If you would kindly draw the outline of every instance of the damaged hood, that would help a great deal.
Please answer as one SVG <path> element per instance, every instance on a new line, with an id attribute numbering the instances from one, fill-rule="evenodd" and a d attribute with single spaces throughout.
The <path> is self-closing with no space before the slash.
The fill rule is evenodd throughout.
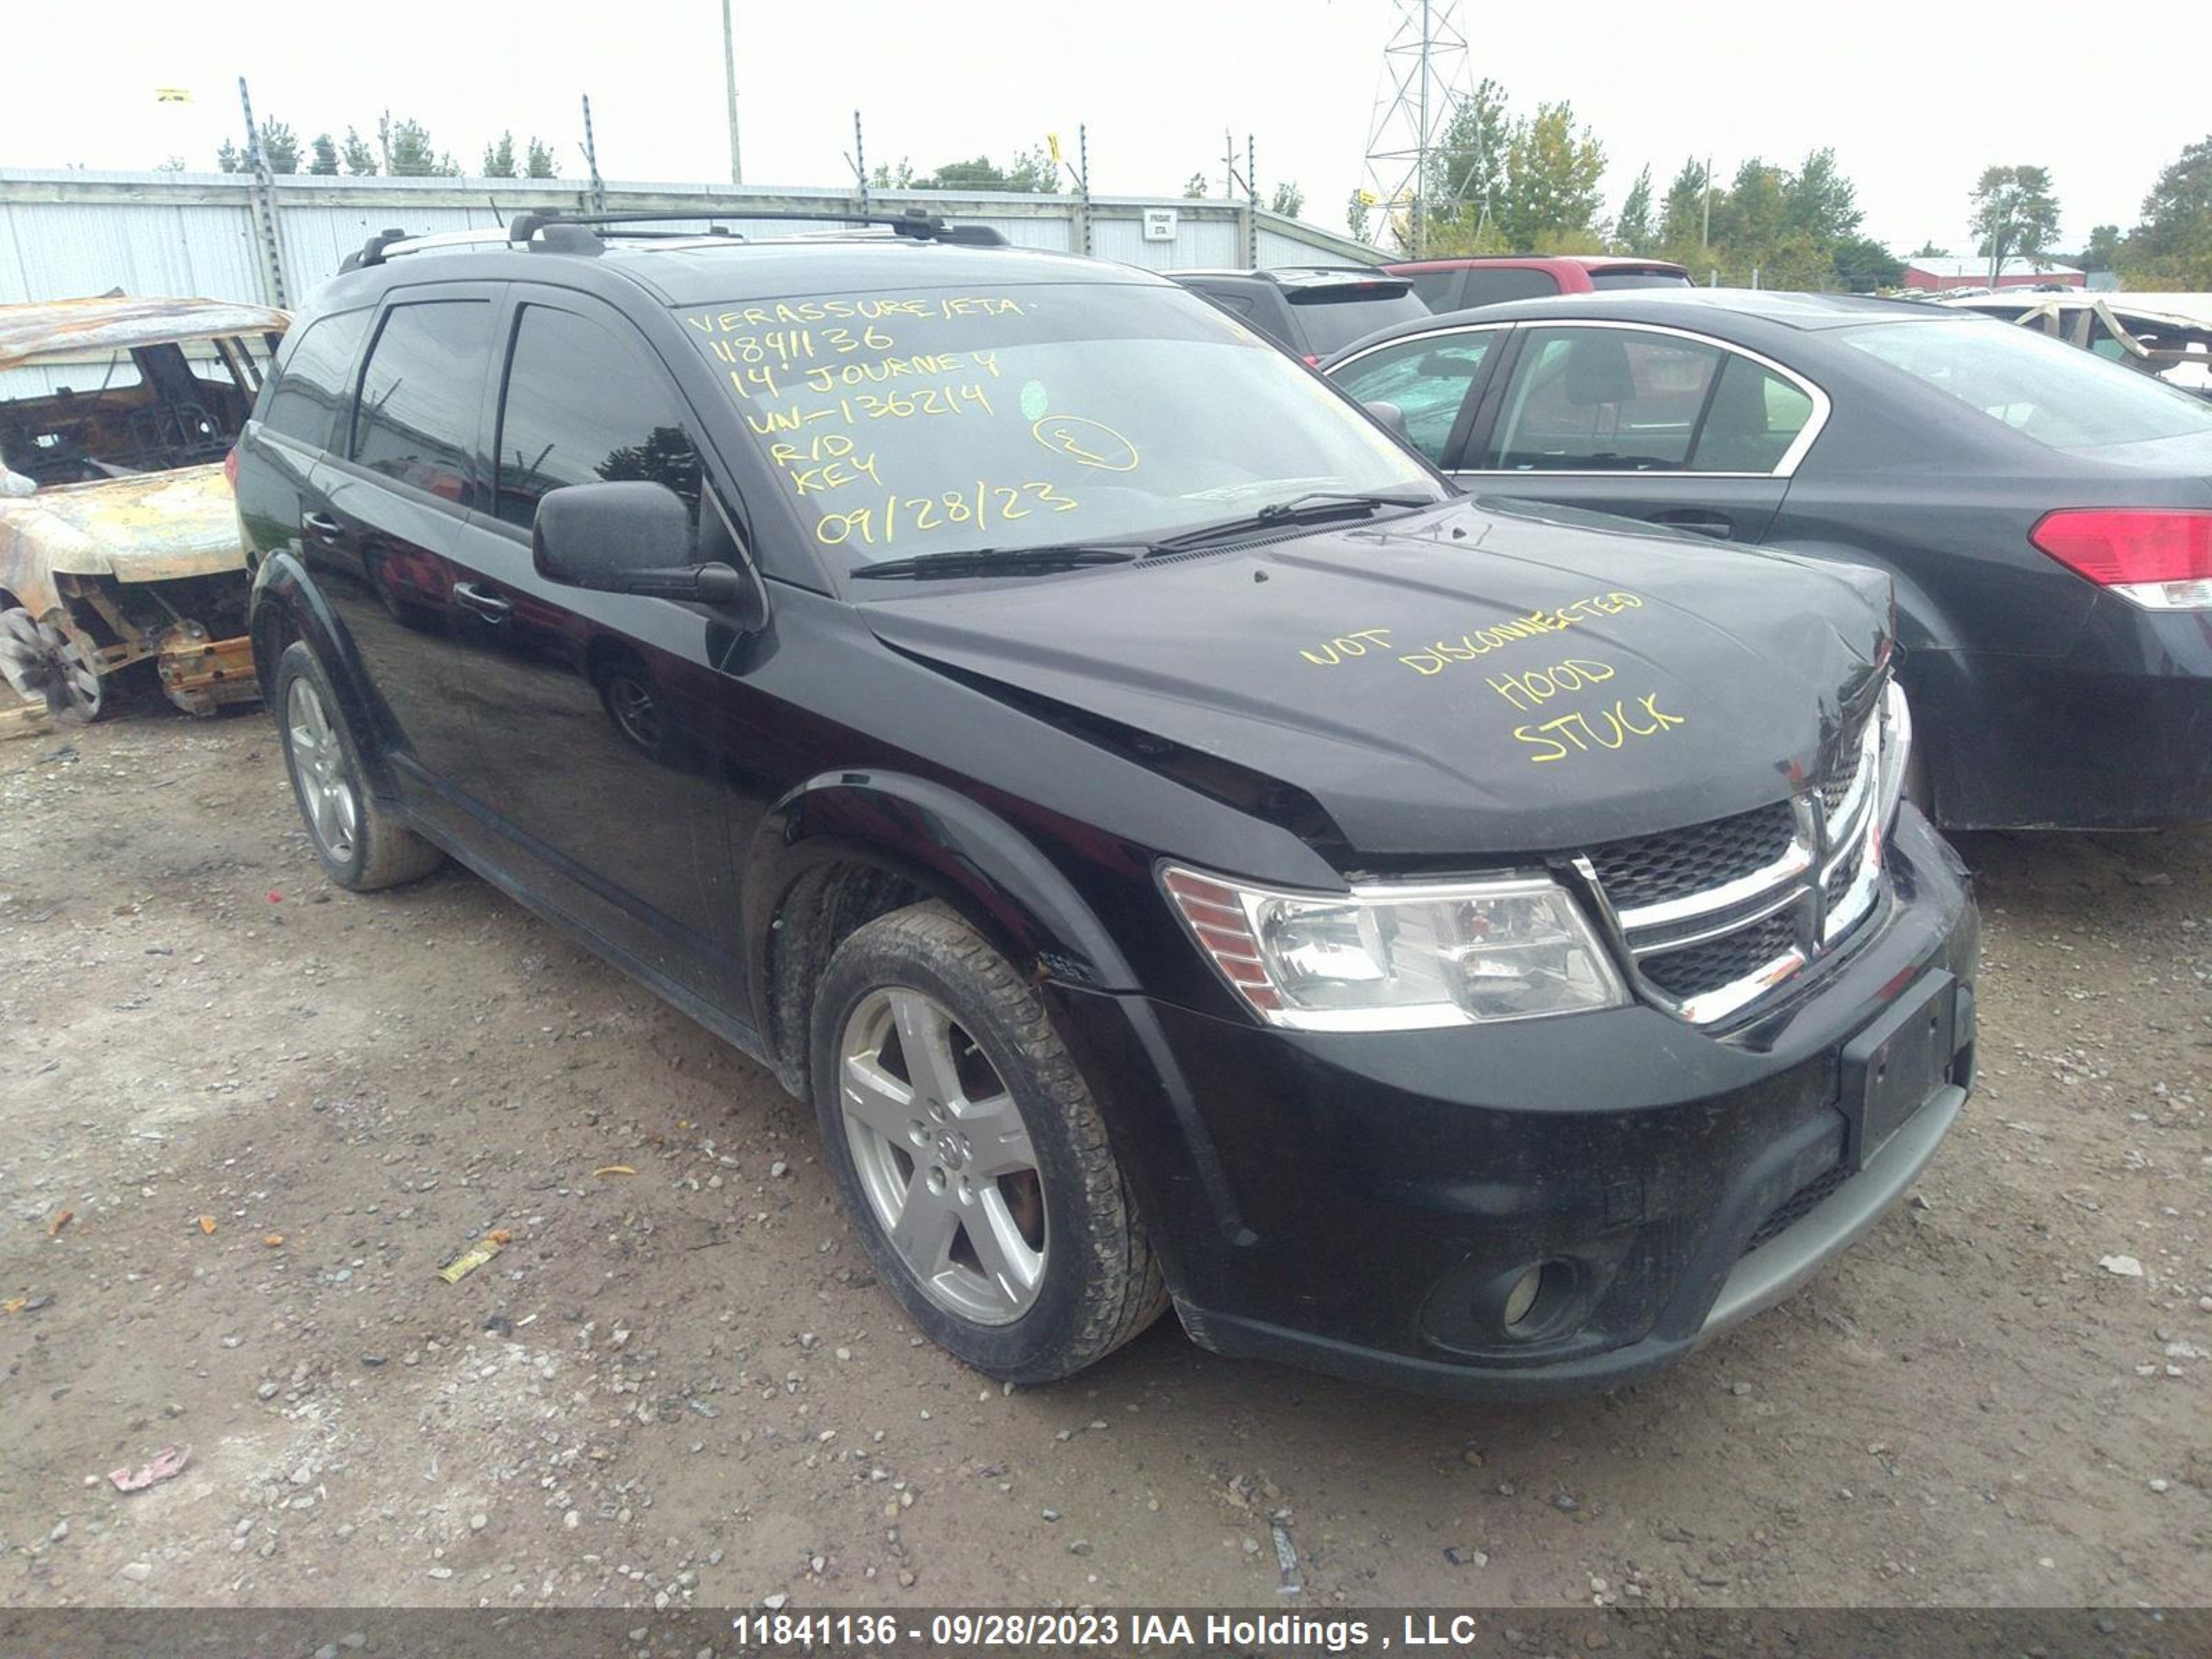
<path id="1" fill-rule="evenodd" d="M 243 569 L 244 561 L 234 498 L 220 464 L 79 484 L 46 487 L 31 497 L 0 499 L 0 582 L 30 603 L 34 593 L 50 599 L 53 575 L 107 576 L 122 582 L 156 581 Z"/>
<path id="2" fill-rule="evenodd" d="M 1890 582 L 1881 572 L 1726 547 L 1573 510 L 1462 501 L 1389 525 L 1311 532 L 1270 546 L 940 592 L 915 589 L 860 608 L 888 646 L 1042 713 L 1141 761 L 1177 751 L 1302 791 L 1324 811 L 1354 856 L 1547 852 L 1711 819 L 1772 801 L 1825 775 L 1844 724 L 1869 705 L 1889 657 Z"/>

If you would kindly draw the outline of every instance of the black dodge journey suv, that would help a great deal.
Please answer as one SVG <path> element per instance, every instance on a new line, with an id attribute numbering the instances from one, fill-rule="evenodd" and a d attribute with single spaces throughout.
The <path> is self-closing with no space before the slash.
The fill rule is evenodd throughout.
<path id="1" fill-rule="evenodd" d="M 333 881 L 363 890 L 417 878 L 451 854 L 707 1024 L 813 1104 L 841 1194 L 885 1283 L 930 1337 L 995 1377 L 1041 1382 L 1091 1364 L 1171 1304 L 1204 1346 L 1476 1398 L 1607 1388 L 1656 1368 L 1787 1293 L 1875 1223 L 1932 1157 L 1972 1085 L 1978 925 L 1960 864 L 1900 794 L 1909 741 L 1884 575 L 1677 538 L 1604 517 L 1463 496 L 1393 437 L 1393 410 L 1365 410 L 1199 296 L 1138 270 L 1006 247 L 992 232 L 912 216 L 802 234 L 747 217 L 708 232 L 535 215 L 475 239 L 374 237 L 300 316 L 234 459 L 254 581 L 253 653 L 313 848 Z"/>

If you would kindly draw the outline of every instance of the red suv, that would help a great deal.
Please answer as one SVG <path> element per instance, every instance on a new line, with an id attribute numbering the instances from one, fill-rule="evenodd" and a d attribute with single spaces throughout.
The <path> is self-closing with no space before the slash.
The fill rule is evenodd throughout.
<path id="1" fill-rule="evenodd" d="M 1675 263 L 1629 257 L 1595 255 L 1554 256 L 1515 255 L 1452 258 L 1397 264 L 1385 267 L 1391 274 L 1411 279 L 1415 294 L 1437 314 L 1513 300 L 1629 288 L 1692 286 L 1687 269 Z"/>

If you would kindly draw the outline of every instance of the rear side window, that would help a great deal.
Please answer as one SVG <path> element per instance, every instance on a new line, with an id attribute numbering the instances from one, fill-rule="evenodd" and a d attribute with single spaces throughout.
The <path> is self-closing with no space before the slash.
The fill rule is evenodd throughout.
<path id="1" fill-rule="evenodd" d="M 1449 436 L 1496 333 L 1486 330 L 1407 341 L 1368 351 L 1334 375 L 1345 391 L 1361 402 L 1389 402 L 1402 410 L 1413 446 L 1436 465 L 1446 465 Z"/>
<path id="2" fill-rule="evenodd" d="M 350 390 L 352 374 L 373 312 L 363 310 L 322 317 L 307 325 L 263 398 L 258 415 L 263 427 L 319 452 L 329 447 Z"/>
<path id="3" fill-rule="evenodd" d="M 490 345 L 491 307 L 487 301 L 425 301 L 392 307 L 386 313 L 365 368 L 352 430 L 350 459 L 365 468 L 461 506 L 474 506 L 471 463 Z"/>
<path id="4" fill-rule="evenodd" d="M 1455 269 L 1416 272 L 1408 276 L 1413 292 L 1432 312 L 1442 313 L 1458 308 L 1458 297 L 1462 273 Z"/>
<path id="5" fill-rule="evenodd" d="M 1494 470 L 1579 471 L 1686 471 L 1693 443 L 1723 360 L 1719 349 L 1676 337 L 1613 329 L 1553 328 L 1529 331 L 1488 465 Z"/>
<path id="6" fill-rule="evenodd" d="M 1466 272 L 1467 284 L 1461 303 L 1464 308 L 1526 298 L 1551 296 L 1559 292 L 1559 283 L 1550 273 L 1539 270 L 1511 268 L 1496 269 L 1475 268 Z"/>
<path id="7" fill-rule="evenodd" d="M 1770 474 L 1778 467 L 1814 413 L 1814 399 L 1802 387 L 1749 359 L 1728 353 L 1691 453 L 1690 470 L 1699 472 Z"/>
<path id="8" fill-rule="evenodd" d="M 697 513 L 702 489 L 702 462 L 680 404 L 660 368 L 638 343 L 589 319 L 550 307 L 526 305 L 520 312 L 502 398 L 497 446 L 496 515 L 506 522 L 528 526 L 544 495 L 562 488 L 586 483 L 643 480 L 665 484 Z"/>
<path id="9" fill-rule="evenodd" d="M 2025 328 L 1982 321 L 1863 326 L 1838 331 L 1838 338 L 2029 438 L 2057 450 L 2082 449 L 2212 432 L 2212 403 Z"/>

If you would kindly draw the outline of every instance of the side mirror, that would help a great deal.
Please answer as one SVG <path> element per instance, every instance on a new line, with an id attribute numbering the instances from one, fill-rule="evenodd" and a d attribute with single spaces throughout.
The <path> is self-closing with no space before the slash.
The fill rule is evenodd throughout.
<path id="1" fill-rule="evenodd" d="M 1408 424 L 1402 410 L 1397 404 L 1385 400 L 1368 400 L 1362 403 L 1364 410 L 1402 443 L 1410 447 L 1413 442 Z"/>
<path id="2" fill-rule="evenodd" d="M 612 482 L 575 485 L 550 491 L 540 499 L 533 520 L 533 562 L 540 575 L 566 585 L 610 592 L 631 591 L 629 578 L 643 572 L 664 573 L 688 568 L 693 559 L 692 521 L 684 502 L 665 485 L 648 482 Z"/>

